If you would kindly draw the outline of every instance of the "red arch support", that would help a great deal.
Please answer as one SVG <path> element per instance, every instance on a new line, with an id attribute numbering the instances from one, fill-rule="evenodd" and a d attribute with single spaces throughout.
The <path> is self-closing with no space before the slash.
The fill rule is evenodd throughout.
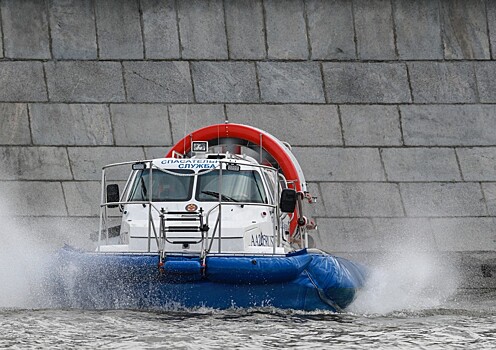
<path id="1" fill-rule="evenodd" d="M 197 130 L 189 134 L 174 145 L 167 154 L 166 157 L 172 157 L 174 151 L 181 154 L 189 152 L 191 148 L 191 141 L 208 141 L 220 138 L 236 138 L 248 141 L 252 143 L 263 147 L 278 163 L 284 175 L 288 181 L 294 181 L 296 191 L 302 191 L 304 180 L 298 170 L 300 165 L 296 166 L 294 156 L 292 157 L 282 142 L 270 134 L 261 130 L 247 125 L 226 123 L 208 126 Z"/>
<path id="2" fill-rule="evenodd" d="M 245 140 L 260 146 L 272 156 L 279 165 L 286 179 L 294 183 L 294 189 L 298 192 L 302 192 L 306 191 L 306 185 L 304 177 L 300 167 L 296 159 L 289 149 L 279 140 L 270 134 L 262 130 L 247 125 L 226 123 L 208 126 L 197 130 L 186 136 L 174 145 L 167 154 L 166 157 L 172 157 L 174 151 L 180 154 L 188 153 L 191 149 L 191 141 L 206 141 L 215 140 L 219 138 L 233 138 Z M 296 212 L 291 221 L 289 230 L 291 235 L 295 233 L 298 225 Z"/>

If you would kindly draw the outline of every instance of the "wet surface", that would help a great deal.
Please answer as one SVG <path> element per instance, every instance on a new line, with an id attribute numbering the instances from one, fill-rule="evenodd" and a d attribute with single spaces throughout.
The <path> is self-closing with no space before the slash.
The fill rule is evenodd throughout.
<path id="1" fill-rule="evenodd" d="M 138 311 L 134 310 L 101 310 L 97 311 L 79 310 L 4 308 L 0 310 L 0 348 L 12 348 L 25 349 L 44 348 L 65 349 L 69 346 L 74 348 L 131 349 L 202 349 L 243 348 L 247 349 L 296 347 L 305 349 L 316 348 L 467 348 L 492 348 L 496 342 L 496 293 L 492 291 L 482 292 L 460 292 L 434 308 L 410 310 L 397 310 L 383 314 L 354 311 L 340 314 L 328 312 L 307 312 L 267 308 L 216 310 L 203 308 L 186 310 L 182 309 Z"/>

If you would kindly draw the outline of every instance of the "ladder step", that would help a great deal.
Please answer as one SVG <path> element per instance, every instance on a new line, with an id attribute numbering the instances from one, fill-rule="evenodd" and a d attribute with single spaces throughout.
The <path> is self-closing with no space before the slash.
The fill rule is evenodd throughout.
<path id="1" fill-rule="evenodd" d="M 164 213 L 166 215 L 170 214 L 175 215 L 187 215 L 191 216 L 194 215 L 198 216 L 200 214 L 197 212 L 179 211 L 169 211 Z"/>
<path id="2" fill-rule="evenodd" d="M 167 232 L 201 232 L 200 227 L 196 226 L 168 226 L 170 227 L 166 227 L 165 230 Z"/>
<path id="3" fill-rule="evenodd" d="M 178 217 L 170 218 L 167 217 L 163 219 L 166 221 L 198 221 L 200 220 L 199 217 L 184 217 L 176 218 Z"/>
<path id="4" fill-rule="evenodd" d="M 190 240 L 180 240 L 178 241 L 174 240 L 170 240 L 169 243 L 174 244 L 195 244 L 199 243 L 198 240 L 194 240 L 192 239 Z"/>

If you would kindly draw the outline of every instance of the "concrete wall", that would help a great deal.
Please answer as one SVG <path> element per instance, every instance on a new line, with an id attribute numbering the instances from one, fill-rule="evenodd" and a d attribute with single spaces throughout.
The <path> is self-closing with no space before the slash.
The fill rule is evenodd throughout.
<path id="1" fill-rule="evenodd" d="M 196 127 L 227 120 L 259 127 L 292 144 L 306 172 L 313 193 L 320 198 L 315 212 L 320 229 L 314 236 L 318 244 L 331 251 L 343 253 L 381 253 L 413 239 L 417 248 L 451 253 L 466 263 L 495 262 L 496 253 L 496 1 L 324 0 L 163 1 L 155 0 L 0 0 L 1 23 L 0 64 L 0 194 L 11 199 L 9 205 L 32 230 L 63 240 L 69 231 L 76 242 L 96 230 L 100 169 L 105 163 L 163 155 L 168 146 Z"/>

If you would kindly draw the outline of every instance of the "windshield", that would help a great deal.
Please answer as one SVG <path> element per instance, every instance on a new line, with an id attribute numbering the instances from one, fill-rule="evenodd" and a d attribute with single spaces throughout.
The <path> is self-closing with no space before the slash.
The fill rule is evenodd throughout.
<path id="1" fill-rule="evenodd" d="M 222 174 L 222 183 L 221 196 L 223 201 L 251 202 L 254 203 L 267 203 L 267 199 L 262 180 L 259 173 L 253 170 L 231 171 L 224 170 Z M 196 199 L 199 201 L 218 201 L 219 191 L 219 170 L 214 170 L 202 175 L 198 177 L 198 183 L 196 193 Z"/>
<path id="2" fill-rule="evenodd" d="M 149 190 L 149 169 L 146 169 L 139 172 L 136 177 L 129 200 L 134 201 L 147 201 L 149 193 L 152 192 L 152 201 L 185 201 L 191 199 L 193 182 L 194 176 L 177 176 L 161 171 L 157 169 L 153 169 L 152 178 L 153 176 L 152 191 Z M 180 169 L 176 170 L 168 170 L 168 172 L 172 172 L 180 174 L 193 174 L 193 170 L 187 170 Z"/>

